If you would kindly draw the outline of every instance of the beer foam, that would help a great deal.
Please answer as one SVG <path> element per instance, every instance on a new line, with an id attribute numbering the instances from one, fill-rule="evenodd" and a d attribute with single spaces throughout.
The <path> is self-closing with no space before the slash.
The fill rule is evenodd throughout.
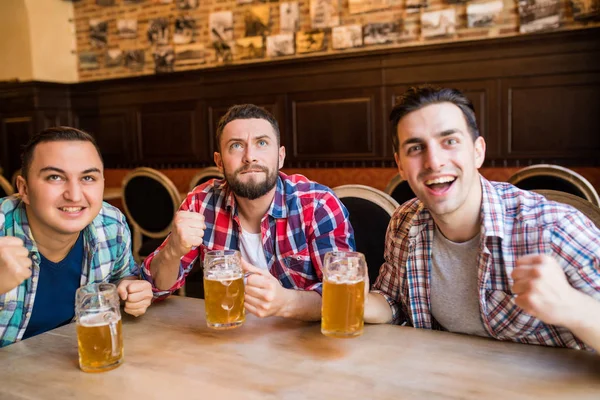
<path id="1" fill-rule="evenodd" d="M 110 311 L 106 312 L 94 314 L 88 314 L 83 316 L 78 319 L 78 324 L 82 326 L 89 327 L 94 327 L 107 325 L 111 323 L 116 323 L 122 318 L 114 312 Z"/>
<path id="2" fill-rule="evenodd" d="M 239 279 L 243 277 L 243 273 L 236 271 L 224 271 L 212 270 L 206 275 L 206 279 L 211 280 L 220 281 L 224 285 L 229 286 L 233 280 Z"/>
<path id="3" fill-rule="evenodd" d="M 326 281 L 333 284 L 355 284 L 360 282 L 364 280 L 363 279 L 359 277 L 353 276 L 331 276 L 326 278 Z"/>

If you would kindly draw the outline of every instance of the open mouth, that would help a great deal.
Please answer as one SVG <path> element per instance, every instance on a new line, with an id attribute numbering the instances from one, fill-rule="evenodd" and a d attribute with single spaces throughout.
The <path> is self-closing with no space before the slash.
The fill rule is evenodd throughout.
<path id="1" fill-rule="evenodd" d="M 446 176 L 442 177 L 428 180 L 425 181 L 425 185 L 433 192 L 436 194 L 442 194 L 448 191 L 453 184 L 456 180 L 456 177 Z"/>

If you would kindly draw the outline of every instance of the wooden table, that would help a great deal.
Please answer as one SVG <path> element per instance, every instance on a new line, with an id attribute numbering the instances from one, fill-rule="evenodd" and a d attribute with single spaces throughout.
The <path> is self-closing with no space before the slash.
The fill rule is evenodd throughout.
<path id="1" fill-rule="evenodd" d="M 206 328 L 203 300 L 173 297 L 154 305 L 140 318 L 124 317 L 125 363 L 113 371 L 97 374 L 83 373 L 78 368 L 75 328 L 72 324 L 4 348 L 0 350 L 0 399 L 185 399 L 189 398 L 208 399 L 471 399 L 493 398 L 518 399 L 600 399 L 600 356 L 586 352 L 501 342 L 488 339 L 388 325 L 366 326 L 363 336 L 352 339 L 334 339 L 321 336 L 319 324 L 272 318 L 261 320 L 248 315 L 245 325 L 236 330 L 220 332 Z"/>

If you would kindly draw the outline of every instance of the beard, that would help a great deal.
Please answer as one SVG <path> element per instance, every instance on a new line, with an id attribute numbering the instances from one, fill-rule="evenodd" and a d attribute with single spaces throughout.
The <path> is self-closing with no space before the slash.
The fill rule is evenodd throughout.
<path id="1" fill-rule="evenodd" d="M 237 196 L 251 200 L 254 200 L 263 196 L 275 187 L 278 175 L 278 167 L 271 172 L 267 167 L 255 165 L 247 165 L 238 169 L 231 174 L 224 170 L 225 179 L 233 192 Z M 247 183 L 241 182 L 238 178 L 239 174 L 249 170 L 259 170 L 265 173 L 266 176 L 264 180 L 258 181 L 252 178 Z"/>

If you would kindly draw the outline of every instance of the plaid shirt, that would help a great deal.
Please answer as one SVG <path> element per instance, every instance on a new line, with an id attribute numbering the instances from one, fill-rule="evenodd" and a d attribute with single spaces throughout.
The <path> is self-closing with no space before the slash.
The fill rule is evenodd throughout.
<path id="1" fill-rule="evenodd" d="M 480 313 L 485 330 L 495 339 L 542 345 L 591 350 L 568 330 L 562 327 L 546 324 L 521 310 L 515 303 L 515 296 L 511 290 L 513 282 L 511 274 L 519 257 L 529 254 L 550 254 L 563 267 L 570 285 L 600 301 L 600 230 L 580 212 L 570 206 L 548 200 L 535 193 L 520 190 L 507 183 L 490 182 L 481 177 L 483 199 L 481 213 L 481 238 L 479 255 L 477 260 Z M 430 308 L 430 282 L 431 256 L 435 225 L 431 215 L 419 200 L 415 199 L 406 203 L 396 211 L 389 225 L 386 240 L 385 260 L 374 287 L 375 291 L 383 294 L 393 310 L 393 322 L 398 323 L 405 321 L 416 328 L 443 329 L 432 316 Z"/>
<path id="2" fill-rule="evenodd" d="M 321 293 L 322 285 L 322 267 L 325 254 L 330 251 L 353 251 L 355 247 L 353 231 L 348 219 L 348 211 L 329 188 L 311 181 L 301 175 L 286 175 L 280 171 L 273 202 L 261 222 L 261 231 L 263 248 L 271 274 L 279 280 L 283 287 L 290 289 L 311 290 Z M 184 285 L 186 275 L 190 272 L 197 258 L 203 259 L 205 253 L 210 250 L 232 249 L 239 250 L 239 239 L 241 229 L 235 197 L 224 180 L 211 180 L 195 188 L 186 198 L 179 210 L 197 212 L 204 215 L 206 227 L 203 238 L 203 243 L 182 257 L 178 279 L 174 286 L 167 291 L 162 291 L 156 288 L 153 282 L 149 266 L 156 255 L 166 244 L 168 239 L 151 255 L 143 263 L 142 274 L 153 286 L 155 298 L 163 298 Z"/>
<path id="3" fill-rule="evenodd" d="M 131 251 L 131 235 L 123 214 L 116 208 L 104 202 L 99 214 L 83 231 L 84 237 L 84 255 L 80 285 L 104 282 L 110 282 L 115 283 L 126 277 L 139 275 L 139 270 L 134 261 Z M 8 345 L 21 339 L 28 325 L 33 309 L 40 271 L 41 258 L 30 230 L 24 205 L 16 195 L 0 199 L 0 236 L 12 236 L 22 239 L 29 252 L 32 263 L 32 276 L 10 291 L 4 294 L 0 294 L 0 347 Z"/>

